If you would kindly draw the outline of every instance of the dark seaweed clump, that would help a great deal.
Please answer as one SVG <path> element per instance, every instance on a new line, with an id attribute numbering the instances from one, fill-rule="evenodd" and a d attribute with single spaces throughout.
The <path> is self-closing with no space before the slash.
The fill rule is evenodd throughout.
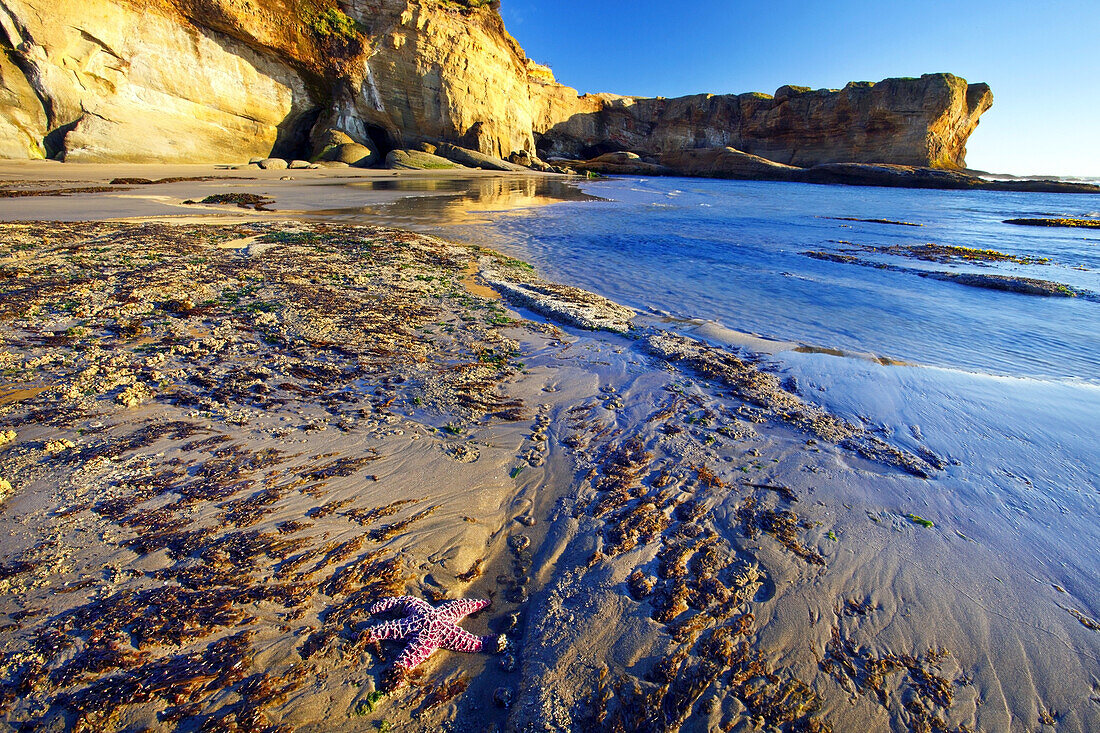
<path id="1" fill-rule="evenodd" d="M 1100 303 L 1100 294 L 1058 282 L 1012 275 L 980 273 L 963 273 L 930 271 L 869 260 L 851 254 L 822 251 L 806 251 L 801 253 L 805 256 L 824 261 L 855 265 L 908 274 L 929 279 L 951 282 L 972 287 L 1045 297 L 1078 297 Z M 918 247 L 887 247 L 883 248 L 865 247 L 847 251 L 867 251 L 900 255 L 918 259 L 940 262 L 949 262 L 959 259 L 969 262 L 986 262 L 1005 261 L 1023 264 L 1048 264 L 1048 258 L 1009 255 L 991 250 L 974 250 L 969 248 L 922 245 Z"/>
<path id="2" fill-rule="evenodd" d="M 130 178 L 122 177 L 113 179 L 109 182 L 112 186 L 123 185 L 151 185 L 184 182 L 201 182 L 219 180 L 217 177 L 209 176 L 197 176 L 193 177 L 167 177 L 158 179 L 136 178 Z"/>
<path id="3" fill-rule="evenodd" d="M 858 222 L 867 223 L 874 223 L 890 225 L 914 227 L 920 227 L 924 224 L 885 219 L 875 218 L 838 217 L 826 217 L 833 220 Z"/>
<path id="4" fill-rule="evenodd" d="M 821 669 L 833 677 L 846 689 L 855 693 L 871 696 L 880 706 L 895 713 L 906 729 L 915 733 L 931 733 L 935 731 L 965 733 L 970 729 L 966 726 L 950 727 L 944 718 L 952 706 L 956 688 L 971 685 L 970 679 L 962 675 L 952 681 L 943 675 L 942 668 L 950 655 L 946 650 L 931 649 L 920 655 L 886 653 L 879 656 L 867 649 L 859 648 L 842 634 L 839 625 L 834 627 L 831 638 L 819 663 Z M 898 688 L 905 689 L 904 705 L 891 708 L 891 691 Z M 864 606 L 850 603 L 843 615 L 865 615 L 869 612 Z"/>
<path id="5" fill-rule="evenodd" d="M 10 198 L 52 196 L 65 196 L 86 193 L 100 193 L 125 190 L 102 186 L 85 186 L 83 187 L 53 188 L 26 188 L 4 187 L 0 188 L 0 198 Z"/>
<path id="6" fill-rule="evenodd" d="M 274 203 L 274 200 L 262 195 L 243 193 L 228 193 L 211 195 L 198 202 L 191 200 L 184 201 L 185 204 L 233 204 L 245 209 L 253 209 L 257 211 L 270 211 L 269 206 Z"/>
<path id="7" fill-rule="evenodd" d="M 1060 218 L 1017 218 L 1005 220 L 1004 223 L 1008 224 L 1028 226 L 1057 227 L 1090 228 L 1100 228 L 1100 219 Z"/>

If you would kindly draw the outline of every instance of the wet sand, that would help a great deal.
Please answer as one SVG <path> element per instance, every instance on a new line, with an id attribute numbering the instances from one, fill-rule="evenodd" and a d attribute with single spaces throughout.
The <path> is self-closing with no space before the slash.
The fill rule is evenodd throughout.
<path id="1" fill-rule="evenodd" d="M 3 225 L 0 428 L 16 435 L 0 447 L 0 477 L 12 485 L 0 511 L 4 670 L 0 698 L 3 721 L 97 730 L 167 729 L 322 730 L 435 729 L 604 730 L 1042 730 L 1087 730 L 1098 724 L 1095 623 L 1066 590 L 1038 580 L 1022 595 L 1011 558 L 966 536 L 935 491 L 953 458 L 912 435 L 901 441 L 821 411 L 771 373 L 766 355 L 711 349 L 638 317 L 627 334 L 583 330 L 577 322 L 618 323 L 629 317 L 596 297 L 543 283 L 521 263 L 471 247 L 395 230 L 309 223 L 318 184 L 267 180 L 254 184 L 298 217 L 231 210 L 213 223 L 199 223 L 181 201 L 226 190 L 221 182 L 172 183 L 171 201 L 94 194 L 34 199 L 33 217 L 142 218 L 141 223 Z M 463 624 L 477 634 L 506 634 L 502 655 L 437 652 L 409 679 L 395 680 L 391 665 L 402 644 L 370 640 L 371 602 L 404 592 L 426 599 L 488 598 L 493 605 Z M 497 207 L 543 199 L 540 187 L 475 173 Z M 427 211 L 468 213 L 471 200 L 442 181 Z M 379 205 L 391 191 L 374 190 L 318 216 Z"/>
<path id="2" fill-rule="evenodd" d="M 478 218 L 466 210 L 472 202 L 480 213 L 537 206 L 561 200 L 584 200 L 590 198 L 568 184 L 566 176 L 474 170 L 438 171 L 394 171 L 374 169 L 341 168 L 267 171 L 256 168 L 233 170 L 212 166 L 118 165 L 67 165 L 46 161 L 0 161 L 0 190 L 62 191 L 77 188 L 103 188 L 111 190 L 67 195 L 43 195 L 0 198 L 0 221 L 29 220 L 81 221 L 208 221 L 217 216 L 221 222 L 299 219 L 359 222 L 374 215 L 391 224 L 424 230 L 443 221 L 452 224 Z M 200 202 L 209 196 L 230 193 L 262 195 L 275 201 L 265 212 L 228 205 L 185 204 L 184 201 Z M 150 185 L 111 184 L 111 180 L 128 179 L 162 180 L 168 178 L 202 179 Z"/>

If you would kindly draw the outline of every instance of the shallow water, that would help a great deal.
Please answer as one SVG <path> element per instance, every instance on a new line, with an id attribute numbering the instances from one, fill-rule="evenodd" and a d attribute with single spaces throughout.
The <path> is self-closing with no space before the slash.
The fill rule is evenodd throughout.
<path id="1" fill-rule="evenodd" d="M 590 202 L 598 199 L 563 180 L 549 177 L 488 176 L 473 178 L 400 178 L 329 184 L 346 195 L 347 189 L 369 192 L 371 200 L 377 200 L 379 192 L 401 195 L 385 202 L 320 209 L 308 206 L 303 213 L 308 217 L 350 222 L 383 220 L 389 225 L 421 230 L 436 231 L 438 227 L 489 224 L 497 213 L 531 209 L 561 202 Z"/>
<path id="2" fill-rule="evenodd" d="M 997 250 L 1007 254 L 1049 259 L 1049 264 L 937 264 L 872 253 L 864 258 L 925 270 L 1006 274 L 1045 279 L 1100 293 L 1100 232 L 1088 229 L 1025 227 L 1002 223 L 1010 217 L 1100 217 L 1100 196 L 991 192 L 939 191 L 710 180 L 617 178 L 582 184 L 587 200 L 565 200 L 562 187 L 489 178 L 450 197 L 405 198 L 372 212 L 529 260 L 546 278 L 582 286 L 659 317 L 698 336 L 773 352 L 777 367 L 811 382 L 839 371 L 879 382 L 900 364 L 935 368 L 906 371 L 931 385 L 951 384 L 956 400 L 991 390 L 1023 396 L 1059 382 L 1058 397 L 1035 401 L 1032 409 L 1067 415 L 1065 430 L 1100 428 L 1100 303 L 1077 298 L 1048 298 L 974 288 L 905 273 L 812 259 L 801 252 L 839 249 L 838 240 L 872 246 L 935 244 Z M 874 423 L 902 419 L 896 404 L 855 408 L 849 398 L 831 398 L 826 389 L 808 389 L 811 397 Z M 930 416 L 945 395 L 914 386 L 909 375 L 905 404 L 923 403 Z M 842 217 L 907 222 L 920 227 L 846 220 Z M 1100 468 L 1097 453 L 1079 455 L 1088 467 Z M 997 428 L 1002 414 L 995 411 L 979 419 Z M 1048 436 L 1052 445 L 1079 444 L 1074 440 Z M 828 354 L 860 355 L 861 359 L 838 359 Z M 553 206 L 533 206 L 558 198 Z M 765 337 L 755 343 L 746 334 Z M 1068 417 L 1081 414 L 1081 425 Z"/>
<path id="3" fill-rule="evenodd" d="M 871 259 L 930 270 L 1011 274 L 1055 281 L 1100 292 L 1100 234 L 1094 230 L 1018 227 L 1001 222 L 1014 217 L 1098 215 L 1100 197 L 990 192 L 927 191 L 759 182 L 737 182 L 678 179 L 616 179 L 585 185 L 585 190 L 609 201 L 565 203 L 519 216 L 497 217 L 494 224 L 457 233 L 528 259 L 550 278 L 581 285 L 640 309 L 668 312 L 679 317 L 712 319 L 731 329 L 827 348 L 865 352 L 910 362 L 1003 375 L 1084 380 L 1100 384 L 1100 310 L 1095 303 L 1073 299 L 1028 297 L 961 286 L 900 273 L 810 259 L 802 251 L 840 249 L 840 241 L 873 246 L 936 244 L 995 249 L 1008 254 L 1050 258 L 1050 265 L 941 265 L 873 255 Z M 827 217 L 879 218 L 922 224 L 915 227 L 838 220 Z"/>

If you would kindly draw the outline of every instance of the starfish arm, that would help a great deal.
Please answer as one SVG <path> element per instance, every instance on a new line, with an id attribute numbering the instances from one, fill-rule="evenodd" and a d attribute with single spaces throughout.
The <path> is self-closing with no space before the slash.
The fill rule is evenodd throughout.
<path id="1" fill-rule="evenodd" d="M 417 666 L 427 659 L 438 647 L 437 643 L 426 635 L 417 635 L 409 645 L 404 648 L 395 661 L 395 666 L 407 669 L 411 669 Z"/>
<path id="2" fill-rule="evenodd" d="M 504 633 L 499 635 L 489 635 L 479 637 L 482 643 L 482 650 L 490 654 L 494 654 L 503 653 L 508 647 L 509 641 Z"/>
<path id="3" fill-rule="evenodd" d="M 437 612 L 438 618 L 449 621 L 456 622 L 466 616 L 476 612 L 490 605 L 490 601 L 481 599 L 461 599 L 448 602 L 440 606 Z"/>
<path id="4" fill-rule="evenodd" d="M 485 643 L 483 638 L 470 633 L 459 627 L 453 626 L 444 633 L 439 641 L 439 646 L 451 650 L 461 652 L 477 652 L 481 651 Z"/>
<path id="5" fill-rule="evenodd" d="M 404 639 L 417 631 L 409 620 L 403 619 L 388 621 L 368 627 L 366 632 L 372 640 L 394 639 Z"/>
<path id="6" fill-rule="evenodd" d="M 410 596 L 399 596 L 384 599 L 372 605 L 369 610 L 372 615 L 379 614 L 398 606 L 403 606 L 407 613 L 423 612 L 432 610 L 432 607 L 424 600 Z"/>

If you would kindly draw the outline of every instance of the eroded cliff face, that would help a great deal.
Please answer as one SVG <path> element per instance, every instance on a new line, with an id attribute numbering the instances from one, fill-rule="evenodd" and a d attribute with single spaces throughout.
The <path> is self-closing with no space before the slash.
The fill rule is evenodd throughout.
<path id="1" fill-rule="evenodd" d="M 29 86 L 34 90 L 47 119 L 47 134 L 37 134 L 43 153 L 68 161 L 208 162 L 236 155 L 265 155 L 278 145 L 283 129 L 312 104 L 301 75 L 275 57 L 265 55 L 228 36 L 206 32 L 170 14 L 107 0 L 2 0 L 0 12 L 11 53 Z M 20 125 L 26 134 L 40 132 Z"/>
<path id="2" fill-rule="evenodd" d="M 47 119 L 40 101 L 21 70 L 13 63 L 8 54 L 0 49 L 0 158 L 40 158 L 45 155 L 41 143 L 47 132 Z"/>
<path id="3" fill-rule="evenodd" d="M 965 167 L 965 142 L 992 103 L 992 93 L 986 84 L 972 84 L 950 74 L 929 74 L 916 79 L 890 79 L 877 83 L 851 83 L 841 90 L 814 90 L 785 86 L 774 94 L 698 95 L 671 99 L 649 99 L 592 94 L 572 100 L 562 88 L 543 87 L 545 101 L 538 119 L 539 149 L 541 154 L 586 157 L 614 150 L 628 150 L 656 155 L 687 148 L 731 147 L 780 163 L 802 167 L 835 162 L 888 163 L 938 167 Z"/>
<path id="4" fill-rule="evenodd" d="M 369 133 L 368 124 L 386 128 L 393 144 L 408 144 L 423 139 L 454 142 L 501 158 L 516 150 L 534 150 L 533 124 L 525 55 L 506 32 L 500 17 L 489 9 L 464 13 L 442 3 L 396 4 L 400 12 L 392 14 L 388 24 L 377 22 L 386 15 L 385 3 L 353 0 L 346 5 L 349 16 L 380 29 L 363 64 L 361 76 L 339 90 L 335 103 L 336 125 L 361 136 Z"/>
<path id="5" fill-rule="evenodd" d="M 305 157 L 331 127 L 380 152 L 425 140 L 451 142 L 499 157 L 521 150 L 575 157 L 621 149 L 656 155 L 679 149 L 729 146 L 785 164 L 806 165 L 827 162 L 885 162 L 953 167 L 964 165 L 965 141 L 992 100 L 988 88 L 944 74 L 850 86 L 840 91 L 813 91 L 784 87 L 773 97 L 755 94 L 654 99 L 580 94 L 556 82 L 549 70 L 531 62 L 506 31 L 495 7 L 459 0 L 0 0 L 0 157 L 51 157 L 72 161 L 224 162 L 269 155 Z"/>

